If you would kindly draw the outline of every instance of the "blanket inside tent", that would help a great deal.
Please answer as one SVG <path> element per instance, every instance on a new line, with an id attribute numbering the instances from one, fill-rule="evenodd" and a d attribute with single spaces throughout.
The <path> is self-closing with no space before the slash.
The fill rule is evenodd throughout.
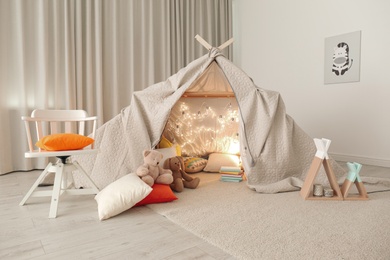
<path id="1" fill-rule="evenodd" d="M 239 109 L 239 128 L 240 154 L 247 178 L 248 187 L 261 193 L 272 193 L 299 190 L 302 185 L 316 151 L 315 145 L 312 137 L 305 133 L 286 112 L 282 98 L 277 92 L 257 87 L 248 75 L 223 56 L 219 48 L 210 48 L 209 53 L 192 62 L 164 81 L 150 86 L 133 94 L 130 105 L 122 110 L 118 115 L 97 129 L 95 144 L 101 151 L 96 155 L 79 156 L 75 158 L 86 170 L 97 186 L 101 189 L 121 177 L 136 170 L 143 162 L 142 152 L 146 149 L 152 149 L 158 144 L 172 108 L 186 91 L 190 92 L 199 91 L 192 87 L 196 86 L 199 78 L 213 70 L 207 69 L 216 66 L 224 77 L 223 81 L 228 83 L 236 98 Z M 344 174 L 342 168 L 332 160 L 331 161 L 337 179 Z M 78 187 L 85 185 L 85 181 L 77 174 L 74 181 Z M 326 175 L 319 173 L 317 179 L 318 183 L 328 183 Z M 215 92 L 215 86 L 209 86 Z"/>

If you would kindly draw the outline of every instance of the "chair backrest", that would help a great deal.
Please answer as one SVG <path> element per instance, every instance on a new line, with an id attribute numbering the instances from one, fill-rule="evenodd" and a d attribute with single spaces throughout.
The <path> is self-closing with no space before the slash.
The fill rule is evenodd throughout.
<path id="1" fill-rule="evenodd" d="M 82 135 L 86 135 L 87 122 L 91 122 L 91 128 L 89 136 L 94 139 L 95 138 L 95 134 L 97 122 L 97 116 L 89 117 L 86 111 L 82 110 L 49 110 L 37 109 L 32 112 L 30 117 L 23 116 L 22 119 L 25 123 L 26 130 L 29 148 L 30 152 L 34 152 L 34 146 L 35 142 L 47 135 L 51 134 L 62 133 L 76 133 Z M 34 122 L 36 133 L 36 138 L 33 137 L 34 135 L 30 126 Z M 91 148 L 93 148 L 94 143 L 92 143 Z"/>

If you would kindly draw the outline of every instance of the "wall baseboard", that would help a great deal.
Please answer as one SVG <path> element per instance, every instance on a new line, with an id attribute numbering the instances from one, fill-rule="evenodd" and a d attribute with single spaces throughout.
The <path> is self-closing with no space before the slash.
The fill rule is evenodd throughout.
<path id="1" fill-rule="evenodd" d="M 359 156 L 347 155 L 331 153 L 329 153 L 330 157 L 337 161 L 350 162 L 357 162 L 361 164 L 371 165 L 375 166 L 386 167 L 390 167 L 390 160 L 380 159 L 364 157 Z"/>

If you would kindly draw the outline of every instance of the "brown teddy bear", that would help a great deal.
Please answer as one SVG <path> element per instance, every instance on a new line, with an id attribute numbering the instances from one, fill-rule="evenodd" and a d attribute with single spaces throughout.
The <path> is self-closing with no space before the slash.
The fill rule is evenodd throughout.
<path id="1" fill-rule="evenodd" d="M 198 185 L 200 181 L 199 177 L 193 178 L 183 170 L 184 168 L 185 170 L 183 157 L 179 156 L 175 156 L 177 157 L 173 157 L 166 159 L 166 160 L 163 167 L 166 169 L 170 169 L 172 172 L 173 176 L 173 180 L 172 184 L 170 184 L 171 189 L 177 192 L 182 192 L 184 187 L 194 189 L 198 186 Z"/>
<path id="2" fill-rule="evenodd" d="M 172 172 L 168 169 L 164 169 L 159 165 L 163 157 L 163 153 L 153 150 L 146 150 L 143 152 L 144 160 L 144 164 L 138 167 L 136 173 L 144 182 L 150 186 L 153 186 L 154 183 L 167 184 L 171 184 L 173 181 Z"/>

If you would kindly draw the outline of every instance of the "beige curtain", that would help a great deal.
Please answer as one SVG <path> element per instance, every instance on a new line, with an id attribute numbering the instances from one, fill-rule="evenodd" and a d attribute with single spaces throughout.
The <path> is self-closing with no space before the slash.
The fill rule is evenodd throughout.
<path id="1" fill-rule="evenodd" d="M 115 0 L 111 1 L 95 0 L 36 0 L 32 1 L 14 0 L 0 0 L 0 162 L 0 174 L 20 170 L 28 170 L 45 166 L 38 161 L 24 158 L 24 152 L 27 148 L 25 133 L 20 117 L 29 114 L 36 108 L 69 109 L 85 109 L 91 115 L 99 115 L 101 125 L 119 113 L 121 109 L 129 105 L 132 93 L 165 79 L 193 60 L 206 53 L 205 49 L 193 39 L 197 33 L 214 46 L 218 46 L 232 37 L 232 19 L 231 0 Z M 227 48 L 225 56 L 232 57 L 231 48 Z"/>

